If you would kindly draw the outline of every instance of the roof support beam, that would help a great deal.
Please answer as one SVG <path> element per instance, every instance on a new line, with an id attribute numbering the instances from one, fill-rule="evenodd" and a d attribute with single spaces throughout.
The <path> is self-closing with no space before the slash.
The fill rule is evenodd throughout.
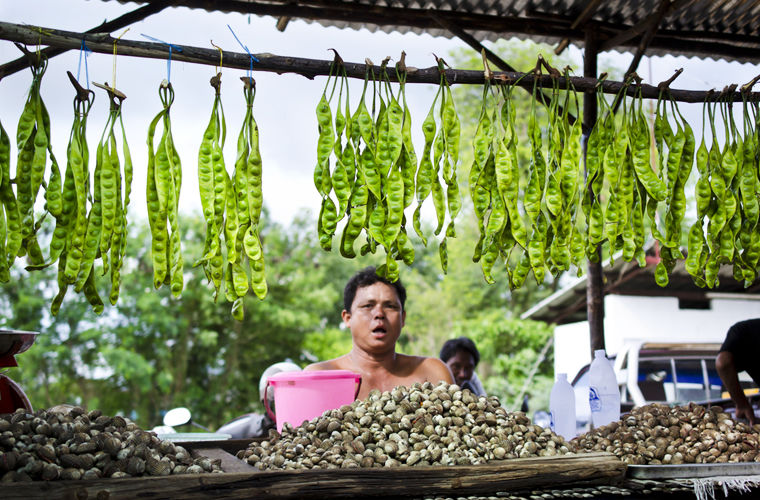
<path id="1" fill-rule="evenodd" d="M 503 71 L 516 72 L 518 71 L 493 52 L 484 46 L 475 38 L 452 22 L 443 18 L 435 11 L 431 11 L 431 16 L 440 26 L 449 31 L 466 43 L 478 53 L 485 53 L 487 59 Z M 551 109 L 552 98 L 541 90 L 536 101 Z M 576 117 L 568 112 L 568 120 L 570 124 L 575 123 Z M 562 115 L 565 109 L 560 105 L 558 107 L 558 114 Z M 522 88 L 532 95 L 532 91 L 526 87 Z"/>
<path id="2" fill-rule="evenodd" d="M 590 0 L 584 9 L 571 25 L 571 29 L 575 29 L 584 24 L 593 16 L 602 0 Z M 555 49 L 555 54 L 560 55 L 570 43 L 570 38 L 563 38 Z"/>
<path id="3" fill-rule="evenodd" d="M 601 246 L 597 245 L 595 251 L 597 262 L 588 261 L 587 270 L 588 275 L 587 282 L 586 295 L 583 299 L 586 306 L 592 360 L 594 351 L 598 349 L 605 349 L 604 326 L 604 288 Z M 598 71 L 597 64 L 598 47 L 595 32 L 589 29 L 586 33 L 584 48 L 584 77 L 596 79 Z M 597 119 L 597 103 L 596 94 L 592 92 L 586 92 L 583 96 L 583 116 L 584 128 L 590 131 Z M 582 141 L 584 165 L 586 157 L 586 146 L 588 138 L 588 133 L 584 133 Z M 583 305 L 573 305 L 578 309 Z"/>
<path id="4" fill-rule="evenodd" d="M 125 27 L 142 20 L 153 14 L 157 13 L 172 5 L 175 2 L 171 0 L 158 0 L 122 15 L 110 21 L 105 22 L 85 32 L 86 33 L 109 33 L 115 30 Z M 22 57 L 4 64 L 0 68 L 0 80 L 29 66 L 29 61 L 27 57 Z M 55 47 L 47 47 L 40 52 L 49 59 L 65 52 L 70 49 Z"/>
<path id="5" fill-rule="evenodd" d="M 675 2 L 668 0 L 661 0 L 658 9 L 643 20 L 631 28 L 621 32 L 615 36 L 606 40 L 600 44 L 600 52 L 611 50 L 620 46 L 642 34 L 646 34 L 653 33 L 664 17 L 674 11 L 680 9 L 694 0 L 682 0 Z"/>
<path id="6" fill-rule="evenodd" d="M 662 19 L 670 10 L 673 5 L 670 0 L 661 0 L 660 6 L 656 12 L 647 18 L 641 25 L 647 24 L 646 30 L 639 44 L 632 60 L 625 74 L 626 77 L 635 72 L 646 50 L 655 34 Z M 613 113 L 617 110 L 622 101 L 617 99 L 613 107 Z"/>

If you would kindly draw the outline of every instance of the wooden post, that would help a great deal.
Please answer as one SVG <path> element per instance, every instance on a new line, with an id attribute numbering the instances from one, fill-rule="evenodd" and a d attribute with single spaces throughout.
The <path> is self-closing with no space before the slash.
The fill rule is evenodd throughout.
<path id="1" fill-rule="evenodd" d="M 586 301 L 592 359 L 594 349 L 605 349 L 604 332 L 604 289 L 601 256 L 601 247 L 597 246 L 596 250 L 597 256 L 597 262 L 588 261 L 587 276 Z M 586 31 L 584 55 L 584 77 L 591 78 L 597 78 L 597 56 L 598 44 L 594 32 L 590 29 Z M 584 130 L 591 130 L 597 118 L 597 109 L 596 94 L 592 92 L 584 92 L 583 114 Z M 584 134 L 583 145 L 584 163 L 585 159 L 588 135 Z"/>

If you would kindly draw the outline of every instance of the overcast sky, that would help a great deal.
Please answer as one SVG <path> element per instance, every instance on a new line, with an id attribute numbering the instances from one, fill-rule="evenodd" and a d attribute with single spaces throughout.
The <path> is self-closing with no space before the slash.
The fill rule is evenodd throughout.
<path id="1" fill-rule="evenodd" d="M 142 33 L 175 44 L 211 48 L 210 41 L 229 51 L 243 52 L 227 27 L 228 23 L 252 52 L 331 60 L 334 47 L 347 62 L 362 62 L 368 57 L 378 64 L 386 55 L 396 60 L 403 49 L 407 54 L 407 66 L 424 67 L 434 66 L 433 53 L 445 56 L 451 49 L 467 46 L 457 39 L 436 38 L 425 35 L 372 33 L 366 30 L 342 30 L 291 20 L 285 32 L 276 31 L 274 18 L 215 13 L 180 8 L 166 10 L 132 26 L 123 38 L 143 40 Z M 323 76 L 312 81 L 300 76 L 253 71 L 258 89 L 253 111 L 260 130 L 260 144 L 263 161 L 263 197 L 275 220 L 286 225 L 302 206 L 318 212 L 319 197 L 312 183 L 317 137 L 314 110 L 326 81 Z M 180 210 L 201 212 L 197 183 L 197 150 L 212 107 L 213 92 L 208 82 L 215 68 L 173 61 L 170 78 L 177 94 L 172 110 L 173 132 L 180 153 L 184 172 Z M 146 138 L 148 123 L 161 108 L 157 90 L 166 75 L 166 61 L 121 56 L 117 58 L 116 86 L 128 96 L 123 111 L 128 140 L 136 168 L 130 218 L 145 217 L 145 169 L 147 154 Z M 133 9 L 138 6 L 98 0 L 32 0 L 24 2 L 0 0 L 0 20 L 81 32 Z M 667 57 L 644 59 L 638 73 L 655 83 L 668 78 L 677 67 L 686 68 L 673 87 L 693 89 L 721 88 L 728 83 L 744 83 L 760 72 L 757 66 L 719 61 Z M 50 112 L 54 151 L 63 170 L 65 163 L 66 145 L 73 116 L 72 105 L 73 91 L 65 72 L 77 73 L 79 53 L 75 50 L 51 59 L 42 87 L 43 98 Z M 225 153 L 228 171 L 232 171 L 235 155 L 235 145 L 244 109 L 240 78 L 245 71 L 226 69 L 223 73 L 222 95 L 229 133 Z M 12 140 L 31 79 L 28 69 L 0 81 L 0 120 Z M 416 148 L 421 149 L 419 128 L 434 95 L 434 86 L 410 83 L 407 92 L 416 135 Z M 96 101 L 89 118 L 88 141 L 93 152 L 104 126 L 109 107 L 103 91 L 96 89 Z M 112 83 L 113 57 L 102 54 L 91 54 L 88 66 L 90 81 Z M 10 42 L 0 41 L 0 63 L 16 58 L 20 53 Z M 603 56 L 626 68 L 631 55 L 611 53 Z M 353 107 L 361 91 L 361 81 L 354 80 L 351 87 Z M 702 106 L 693 106 L 688 120 L 698 120 Z M 86 80 L 82 66 L 80 81 Z M 578 58 L 577 73 L 583 70 Z"/>

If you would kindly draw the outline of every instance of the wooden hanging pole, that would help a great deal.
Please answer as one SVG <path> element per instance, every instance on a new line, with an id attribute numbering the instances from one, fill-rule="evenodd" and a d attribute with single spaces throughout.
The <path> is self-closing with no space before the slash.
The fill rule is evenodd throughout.
<path id="1" fill-rule="evenodd" d="M 142 20 L 149 16 L 159 12 L 173 4 L 172 0 L 160 0 L 138 8 L 134 10 L 116 18 L 111 21 L 107 21 L 87 31 L 86 33 L 108 33 Z M 23 57 L 7 63 L 0 66 L 0 79 L 15 73 L 27 67 L 28 66 L 27 58 Z M 68 49 L 63 49 L 56 47 L 49 47 L 41 51 L 48 59 L 64 53 Z"/>
<path id="2" fill-rule="evenodd" d="M 83 38 L 91 52 L 112 54 L 114 38 L 107 34 L 90 34 L 0 22 L 0 39 L 31 45 L 44 45 L 65 49 L 79 49 Z M 298 74 L 311 79 L 318 76 L 328 76 L 333 61 L 264 54 L 255 54 L 259 62 L 254 65 L 254 71 Z M 555 78 L 549 75 L 541 75 L 512 72 L 494 72 L 493 84 L 513 84 L 519 80 L 518 86 L 532 88 L 535 82 L 539 88 L 552 88 L 559 83 L 559 88 L 567 88 L 568 77 Z M 168 50 L 165 44 L 121 39 L 119 43 L 119 55 L 166 60 Z M 214 66 L 218 64 L 218 50 L 183 45 L 183 51 L 172 55 L 173 60 Z M 602 84 L 603 93 L 616 94 L 623 90 L 632 97 L 640 90 L 642 98 L 653 99 L 659 98 L 660 90 L 655 86 L 643 84 L 634 88 L 623 83 L 605 80 Z M 405 77 L 406 83 L 424 83 L 436 85 L 440 83 L 440 73 L 437 65 L 427 68 L 408 67 Z M 705 91 L 670 89 L 669 97 L 675 101 L 701 103 L 705 101 L 719 99 L 716 91 Z M 445 74 L 449 84 L 484 84 L 483 71 L 446 69 Z M 225 52 L 225 63 L 227 67 L 245 70 L 250 69 L 250 56 L 246 53 Z M 378 66 L 369 67 L 365 64 L 344 62 L 347 77 L 364 80 L 368 69 L 372 69 L 377 74 L 381 74 L 382 68 Z M 598 79 L 585 77 L 569 77 L 570 82 L 577 92 L 596 92 Z M 721 100 L 739 102 L 743 100 L 760 101 L 760 92 L 749 93 L 733 92 L 719 96 Z M 392 82 L 398 80 L 394 72 L 389 72 L 388 77 Z"/>

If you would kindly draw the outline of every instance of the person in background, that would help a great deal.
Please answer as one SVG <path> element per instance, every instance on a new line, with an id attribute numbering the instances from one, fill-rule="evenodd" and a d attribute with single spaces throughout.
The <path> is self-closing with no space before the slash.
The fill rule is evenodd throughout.
<path id="1" fill-rule="evenodd" d="M 737 322 L 729 328 L 725 339 L 716 358 L 716 368 L 720 377 L 736 406 L 736 418 L 743 418 L 748 420 L 750 424 L 754 424 L 756 420 L 754 411 L 741 386 L 738 377 L 739 372 L 746 371 L 757 385 L 760 386 L 760 362 L 758 362 L 758 353 L 760 353 L 760 318 Z"/>
<path id="2" fill-rule="evenodd" d="M 352 348 L 350 352 L 337 358 L 309 365 L 303 370 L 349 370 L 360 374 L 362 378 L 358 399 L 365 399 L 372 389 L 387 391 L 399 385 L 410 386 L 416 382 L 429 382 L 436 384 L 440 382 L 453 383 L 453 377 L 447 365 L 437 358 L 402 354 L 395 351 L 404 324 L 406 315 L 405 305 L 406 291 L 400 279 L 393 283 L 378 275 L 374 267 L 368 267 L 355 274 L 347 283 L 344 290 L 344 308 L 341 314 L 344 323 L 350 330 L 352 337 Z"/>
<path id="3" fill-rule="evenodd" d="M 455 381 L 460 387 L 469 389 L 475 394 L 479 396 L 486 395 L 483 387 L 474 370 L 480 359 L 479 351 L 472 340 L 466 337 L 459 337 L 445 342 L 441 349 L 439 357 L 443 361 L 448 365 L 454 375 Z"/>

